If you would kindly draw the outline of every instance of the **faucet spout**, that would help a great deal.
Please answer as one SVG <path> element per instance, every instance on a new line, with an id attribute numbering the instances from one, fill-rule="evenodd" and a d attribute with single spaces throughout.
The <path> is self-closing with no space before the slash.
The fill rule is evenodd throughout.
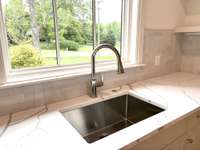
<path id="1" fill-rule="evenodd" d="M 97 87 L 102 86 L 103 86 L 103 77 L 98 80 L 96 78 L 95 73 L 96 75 L 95 64 L 96 62 L 95 57 L 98 51 L 99 51 L 104 48 L 106 48 L 112 51 L 113 51 L 117 58 L 117 65 L 118 67 L 117 72 L 121 74 L 122 73 L 124 73 L 124 70 L 123 65 L 121 59 L 121 57 L 118 51 L 115 47 L 110 44 L 102 44 L 95 48 L 95 49 L 92 54 L 91 59 L 91 72 L 90 89 L 90 96 L 94 98 L 95 97 L 97 97 Z"/>
<path id="2" fill-rule="evenodd" d="M 124 70 L 123 65 L 121 59 L 121 57 L 118 51 L 115 47 L 110 44 L 102 44 L 97 47 L 95 49 L 92 54 L 91 61 L 92 59 L 92 63 L 91 66 L 92 64 L 91 68 L 92 66 L 91 70 L 92 70 L 91 74 L 92 78 L 95 78 L 95 72 L 96 74 L 95 70 L 96 72 L 95 68 L 95 64 L 96 62 L 95 57 L 98 51 L 99 51 L 104 48 L 105 48 L 109 49 L 113 51 L 117 58 L 117 65 L 118 67 L 117 72 L 120 73 L 124 73 Z"/>

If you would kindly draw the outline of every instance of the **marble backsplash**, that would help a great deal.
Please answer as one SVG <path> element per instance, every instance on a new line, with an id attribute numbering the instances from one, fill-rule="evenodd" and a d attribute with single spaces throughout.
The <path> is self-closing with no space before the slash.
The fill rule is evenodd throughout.
<path id="1" fill-rule="evenodd" d="M 182 37 L 181 42 L 181 70 L 185 72 L 194 73 L 199 74 L 200 72 L 200 40 L 200 35 L 186 35 Z"/>
<path id="2" fill-rule="evenodd" d="M 112 88 L 118 86 L 135 82 L 136 81 L 147 79 L 153 77 L 160 76 L 166 74 L 175 72 L 180 71 L 180 49 L 179 42 L 176 41 L 180 40 L 174 35 L 172 30 L 145 30 L 144 37 L 143 63 L 147 65 L 143 67 L 137 67 L 133 68 L 125 69 L 125 74 L 119 75 L 115 72 L 111 71 L 104 73 L 104 82 L 105 84 L 103 88 L 104 89 Z M 87 94 L 87 84 L 89 79 L 89 75 L 83 75 L 81 76 L 72 78 L 64 79 L 60 79 L 56 81 L 46 82 L 34 84 L 27 86 L 16 87 L 5 89 L 0 89 L 0 115 L 11 113 L 43 105 L 76 97 Z M 160 56 L 160 65 L 155 66 L 155 56 Z"/>
<path id="3" fill-rule="evenodd" d="M 146 30 L 144 34 L 144 42 L 143 59 L 143 63 L 148 65 L 153 66 L 155 65 L 155 58 L 156 56 L 160 56 L 160 65 L 164 65 L 172 62 L 177 63 L 179 66 L 180 60 L 180 42 L 181 38 L 178 36 L 174 35 L 173 31 L 169 30 Z"/>

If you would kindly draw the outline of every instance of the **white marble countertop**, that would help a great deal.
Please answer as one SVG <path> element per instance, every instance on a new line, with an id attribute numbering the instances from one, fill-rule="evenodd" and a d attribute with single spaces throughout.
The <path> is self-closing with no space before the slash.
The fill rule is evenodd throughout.
<path id="1" fill-rule="evenodd" d="M 192 74 L 178 72 L 178 73 L 168 75 L 143 81 L 120 87 L 116 87 L 114 93 L 112 89 L 99 92 L 99 97 L 94 99 L 89 98 L 87 95 L 69 100 L 64 101 L 41 107 L 5 116 L 0 117 L 0 150 L 62 150 L 71 149 L 75 150 L 78 149 L 95 150 L 99 149 L 114 150 L 122 148 L 130 143 L 135 144 L 159 132 L 165 128 L 175 123 L 179 120 L 189 115 L 200 108 L 200 76 Z M 107 99 L 122 95 L 129 94 L 133 96 L 138 97 L 148 102 L 158 106 L 167 110 L 160 113 L 117 132 L 109 136 L 90 144 L 87 143 L 62 115 L 59 111 L 65 111 L 107 100 Z"/>

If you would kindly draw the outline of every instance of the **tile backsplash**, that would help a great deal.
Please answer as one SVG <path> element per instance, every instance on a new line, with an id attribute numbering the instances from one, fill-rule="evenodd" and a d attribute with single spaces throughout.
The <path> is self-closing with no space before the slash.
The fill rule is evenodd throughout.
<path id="1" fill-rule="evenodd" d="M 111 88 L 122 85 L 132 83 L 136 81 L 147 79 L 153 77 L 160 76 L 166 74 L 175 72 L 180 71 L 180 49 L 179 42 L 176 41 L 180 40 L 174 35 L 172 30 L 148 30 L 150 29 L 144 31 L 144 42 L 143 59 L 143 63 L 147 65 L 144 67 L 140 67 L 125 69 L 125 74 L 120 75 L 115 72 L 111 71 L 104 73 L 104 82 L 105 84 L 102 89 L 106 89 Z M 40 83 L 34 84 L 27 86 L 16 87 L 5 89 L 0 90 L 0 115 L 3 115 L 43 105 L 55 102 L 69 99 L 87 94 L 87 85 L 90 75 L 82 75 L 77 77 L 65 79 L 61 79 L 54 81 Z M 155 56 L 160 56 L 160 65 L 155 66 Z"/>
<path id="2" fill-rule="evenodd" d="M 179 37 L 174 35 L 173 31 L 171 30 L 146 30 L 144 36 L 144 42 L 143 59 L 143 63 L 151 66 L 155 64 L 155 56 L 160 56 L 160 64 L 163 65 L 170 63 L 174 61 L 176 61 L 173 63 L 179 63 L 180 59 L 180 52 Z"/>
<path id="3" fill-rule="evenodd" d="M 200 41 L 200 34 L 198 35 L 184 35 L 181 40 L 181 70 L 185 72 L 196 73 L 200 73 Z"/>

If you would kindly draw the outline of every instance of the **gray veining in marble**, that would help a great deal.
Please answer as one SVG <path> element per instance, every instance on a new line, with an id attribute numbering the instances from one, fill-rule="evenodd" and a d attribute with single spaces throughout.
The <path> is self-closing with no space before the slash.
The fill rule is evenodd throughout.
<path id="1" fill-rule="evenodd" d="M 191 119 L 190 114 L 193 118 L 193 113 L 199 110 L 200 98 L 199 91 L 200 79 L 199 75 L 178 72 L 173 74 L 138 82 L 131 84 L 100 91 L 101 95 L 93 100 L 89 96 L 85 96 L 55 103 L 34 109 L 29 110 L 8 115 L 0 118 L 0 149 L 7 150 L 24 150 L 28 149 L 32 150 L 36 149 L 41 150 L 45 148 L 52 150 L 59 149 L 59 150 L 70 149 L 77 149 L 81 147 L 81 149 L 99 149 L 97 148 L 115 150 L 124 147 L 123 149 L 128 149 L 129 144 L 134 145 L 142 143 L 150 137 L 159 133 L 165 133 L 166 129 L 172 127 L 164 143 L 151 145 L 157 147 L 164 148 L 170 146 L 170 142 L 176 141 L 175 137 L 180 134 L 185 136 L 185 132 L 189 130 L 195 123 L 186 124 L 187 120 Z M 128 94 L 136 96 L 146 101 L 159 107 L 165 108 L 165 111 L 154 116 L 146 119 L 115 134 L 91 144 L 87 144 L 74 128 L 64 119 L 59 111 L 65 110 L 69 110 L 74 108 L 86 106 L 95 103 L 107 100 L 115 96 L 118 96 Z M 174 125 L 176 130 L 172 130 Z M 120 143 L 115 141 L 120 140 Z M 115 142 L 115 144 L 109 144 Z M 135 134 L 128 134 L 133 133 Z"/>

